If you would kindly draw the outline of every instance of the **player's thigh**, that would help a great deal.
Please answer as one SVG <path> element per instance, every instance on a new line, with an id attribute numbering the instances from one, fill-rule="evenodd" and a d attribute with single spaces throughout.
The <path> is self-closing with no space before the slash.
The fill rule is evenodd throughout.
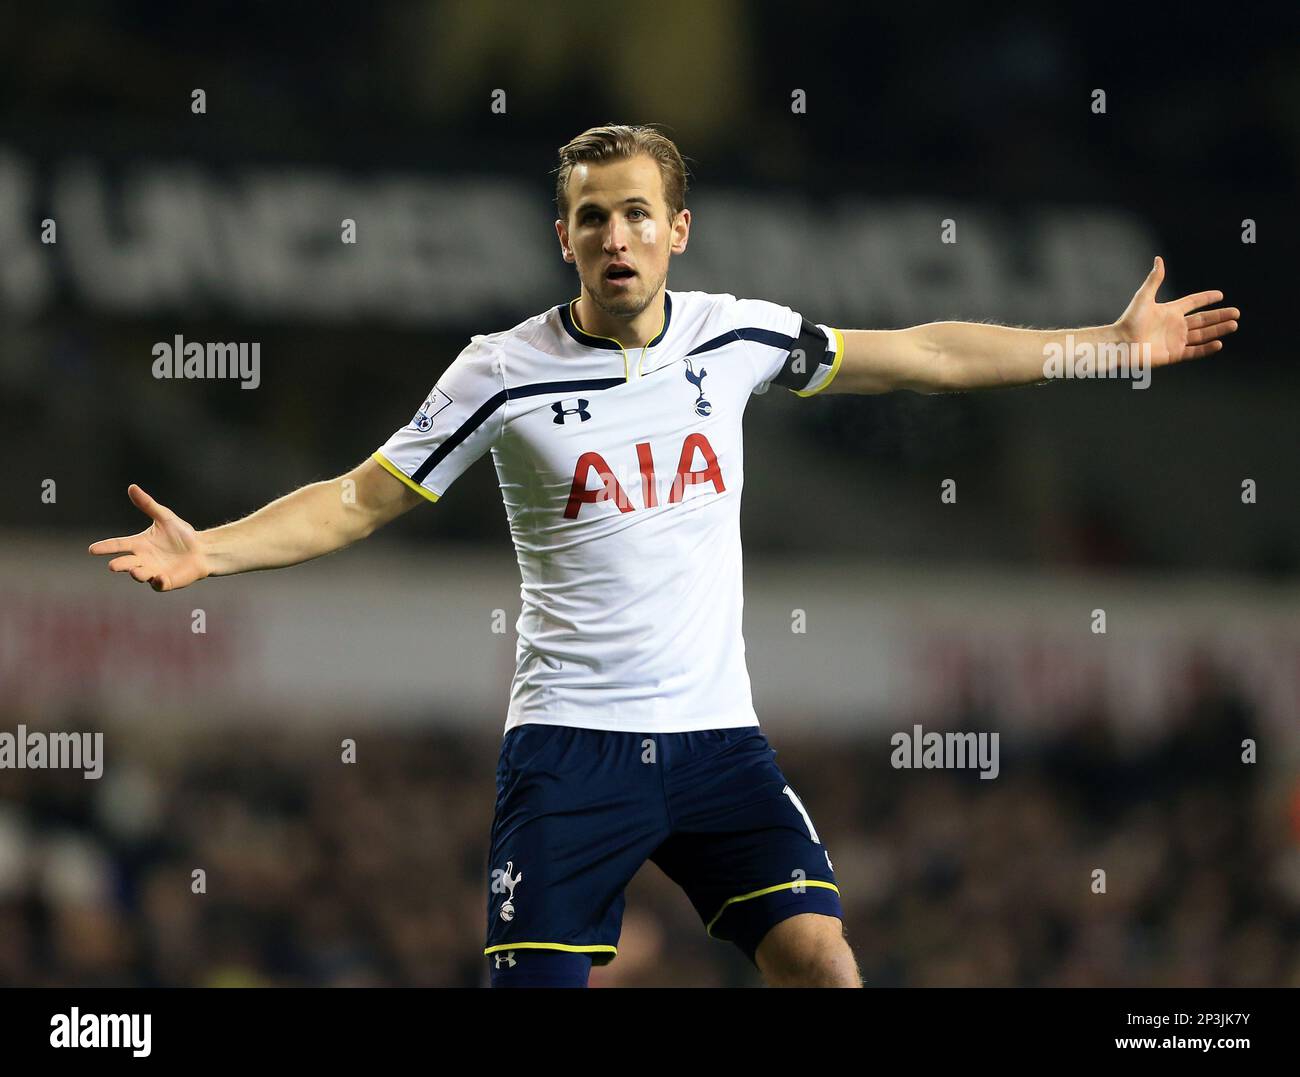
<path id="1" fill-rule="evenodd" d="M 862 987 L 861 976 L 846 937 L 842 920 L 833 916 L 806 912 L 789 917 L 770 928 L 757 945 L 755 962 L 769 986 L 818 987 Z"/>
<path id="2" fill-rule="evenodd" d="M 761 732 L 754 729 L 714 731 L 699 739 L 690 764 L 676 768 L 669 799 L 675 830 L 651 858 L 685 890 L 712 937 L 734 942 L 753 962 L 759 943 L 776 924 L 805 912 L 842 919 L 838 888 L 830 856 L 806 807 L 775 762 L 775 754 Z"/>

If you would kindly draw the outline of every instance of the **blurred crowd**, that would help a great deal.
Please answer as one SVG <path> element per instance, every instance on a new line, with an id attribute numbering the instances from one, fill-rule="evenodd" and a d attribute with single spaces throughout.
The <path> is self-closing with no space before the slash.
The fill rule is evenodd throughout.
<path id="1" fill-rule="evenodd" d="M 192 733 L 107 729 L 104 778 L 88 782 L 76 771 L 0 770 L 0 985 L 311 985 L 481 986 L 494 768 L 499 737 L 390 726 L 353 734 L 268 719 L 265 726 Z M 1300 787 L 1275 768 L 1241 762 L 1241 740 L 1260 735 L 1231 695 L 1211 688 L 1152 739 L 1134 743 L 1109 715 L 1084 716 L 1046 740 L 1001 734 L 1001 776 L 988 782 L 972 771 L 894 770 L 887 729 L 850 739 L 771 734 L 779 763 L 811 813 L 834 861 L 851 940 L 869 986 L 1300 986 Z M 618 958 L 592 975 L 592 986 L 758 986 L 758 973 L 731 945 L 709 939 L 685 896 L 651 864 L 631 885 Z M 968 716 L 953 726 L 996 730 L 996 723 Z M 356 738 L 356 762 L 344 762 L 341 742 Z M 69 730 L 93 727 L 85 714 L 67 716 Z"/>

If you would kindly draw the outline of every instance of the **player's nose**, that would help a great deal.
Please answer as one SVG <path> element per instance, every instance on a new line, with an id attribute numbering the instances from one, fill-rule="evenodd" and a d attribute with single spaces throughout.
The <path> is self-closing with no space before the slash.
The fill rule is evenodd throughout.
<path id="1" fill-rule="evenodd" d="M 626 249 L 626 223 L 619 220 L 617 216 L 612 216 L 606 232 L 604 245 L 606 252 L 613 253 Z"/>

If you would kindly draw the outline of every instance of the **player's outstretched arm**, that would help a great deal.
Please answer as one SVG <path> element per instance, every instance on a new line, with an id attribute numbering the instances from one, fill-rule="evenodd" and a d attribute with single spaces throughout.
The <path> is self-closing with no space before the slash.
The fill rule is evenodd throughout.
<path id="1" fill-rule="evenodd" d="M 155 591 L 175 590 L 207 577 L 288 566 L 318 557 L 350 545 L 425 500 L 369 458 L 352 471 L 336 479 L 309 484 L 269 504 L 242 520 L 200 532 L 133 483 L 127 490 L 131 501 L 152 520 L 150 526 L 136 535 L 93 542 L 88 552 L 97 556 L 112 555 L 108 568 L 114 572 L 128 572 L 137 582 L 148 582 Z"/>
<path id="2" fill-rule="evenodd" d="M 937 322 L 901 330 L 873 331 L 843 330 L 845 345 L 839 373 L 824 390 L 828 393 L 881 393 L 901 389 L 930 393 L 1013 386 L 1050 380 L 1065 363 L 1079 363 L 1084 355 L 1092 356 L 1100 373 L 1122 359 L 1148 370 L 1213 354 L 1223 347 L 1223 338 L 1237 330 L 1240 311 L 1234 307 L 1203 308 L 1223 300 L 1220 291 L 1202 291 L 1165 303 L 1156 302 L 1156 293 L 1164 277 L 1164 262 L 1158 256 L 1150 273 L 1118 321 L 1106 326 L 1044 331 L 968 322 Z"/>

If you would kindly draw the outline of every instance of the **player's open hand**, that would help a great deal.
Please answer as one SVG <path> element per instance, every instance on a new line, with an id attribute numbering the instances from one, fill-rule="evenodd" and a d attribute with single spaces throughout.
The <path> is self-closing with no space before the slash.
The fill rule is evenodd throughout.
<path id="1" fill-rule="evenodd" d="M 1152 270 L 1117 323 L 1120 339 L 1126 343 L 1151 344 L 1151 366 L 1161 366 L 1210 355 L 1222 349 L 1225 337 L 1237 330 L 1240 311 L 1234 307 L 1218 307 L 1207 310 L 1199 309 L 1223 301 L 1223 293 L 1216 290 L 1199 292 L 1165 303 L 1156 302 L 1156 295 L 1165 274 L 1163 259 L 1157 256 Z"/>
<path id="2" fill-rule="evenodd" d="M 119 555 L 109 562 L 108 568 L 114 572 L 128 572 L 137 582 L 148 582 L 155 591 L 167 591 L 184 587 L 209 575 L 201 544 L 192 526 L 156 501 L 137 485 L 132 484 L 127 490 L 131 501 L 153 521 L 148 528 L 134 536 L 100 540 L 89 546 L 90 555 Z"/>

